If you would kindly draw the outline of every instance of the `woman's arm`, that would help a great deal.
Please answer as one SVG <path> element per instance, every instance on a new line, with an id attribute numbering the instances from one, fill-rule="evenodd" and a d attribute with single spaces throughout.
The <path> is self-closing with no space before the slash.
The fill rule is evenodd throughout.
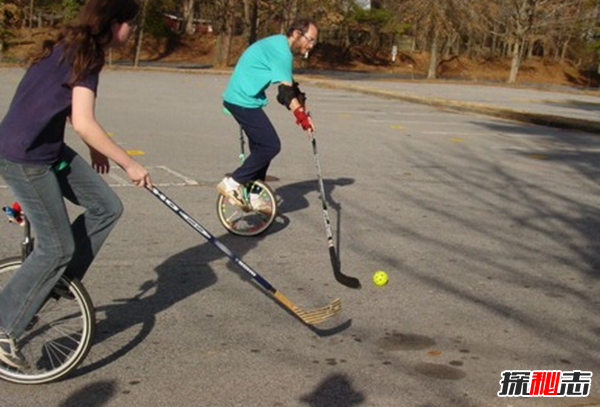
<path id="1" fill-rule="evenodd" d="M 95 117 L 95 94 L 91 89 L 76 85 L 73 89 L 73 95 L 71 121 L 74 129 L 91 150 L 92 154 L 100 154 L 112 160 L 124 170 L 133 183 L 141 187 L 152 184 L 147 170 L 140 164 L 132 158 L 118 145 L 108 136 L 106 132 L 97 121 Z"/>

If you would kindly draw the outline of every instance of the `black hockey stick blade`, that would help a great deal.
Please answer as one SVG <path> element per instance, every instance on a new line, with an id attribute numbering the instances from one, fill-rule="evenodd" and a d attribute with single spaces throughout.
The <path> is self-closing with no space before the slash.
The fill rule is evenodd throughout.
<path id="1" fill-rule="evenodd" d="M 337 257 L 335 249 L 332 245 L 329 248 L 329 252 L 333 270 L 335 280 L 339 283 L 349 288 L 358 289 L 362 287 L 360 282 L 358 278 L 353 277 L 346 275 L 341 272 L 341 268 L 339 260 Z"/>
<path id="2" fill-rule="evenodd" d="M 317 150 L 316 139 L 313 132 L 311 135 L 311 140 L 319 188 L 319 194 L 322 204 L 322 212 L 328 243 L 331 262 L 335 280 L 339 283 L 349 288 L 358 289 L 362 288 L 360 282 L 357 278 L 346 275 L 342 273 L 339 259 L 336 252 L 333 240 L 333 234 L 331 230 L 331 223 L 329 218 L 328 209 L 325 196 L 325 191 L 323 179 L 321 173 L 321 166 Z"/>

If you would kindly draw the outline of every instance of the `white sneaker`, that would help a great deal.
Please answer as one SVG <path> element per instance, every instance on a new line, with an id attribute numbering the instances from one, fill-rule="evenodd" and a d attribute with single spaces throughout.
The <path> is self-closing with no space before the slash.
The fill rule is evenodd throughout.
<path id="1" fill-rule="evenodd" d="M 247 206 L 243 196 L 243 186 L 235 181 L 230 177 L 225 177 L 216 187 L 217 191 L 222 195 L 227 198 L 230 203 L 237 206 L 243 207 Z"/>
<path id="2" fill-rule="evenodd" d="M 272 205 L 270 205 L 266 202 L 260 198 L 260 194 L 250 193 L 250 205 L 253 211 L 257 212 L 268 213 L 272 212 Z"/>

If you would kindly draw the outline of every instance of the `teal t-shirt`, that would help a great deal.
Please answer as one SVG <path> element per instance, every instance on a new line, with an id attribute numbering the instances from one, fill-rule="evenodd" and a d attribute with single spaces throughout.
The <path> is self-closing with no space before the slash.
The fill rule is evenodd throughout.
<path id="1" fill-rule="evenodd" d="M 266 105 L 268 101 L 265 92 L 271 83 L 286 82 L 292 83 L 293 56 L 290 49 L 286 35 L 272 35 L 256 42 L 246 49 L 235 66 L 233 73 L 223 94 L 223 100 L 229 103 L 248 108 L 258 108 Z"/>

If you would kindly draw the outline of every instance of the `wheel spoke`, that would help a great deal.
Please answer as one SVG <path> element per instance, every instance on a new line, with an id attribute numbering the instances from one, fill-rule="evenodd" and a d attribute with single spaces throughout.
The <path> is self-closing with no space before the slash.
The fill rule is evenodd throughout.
<path id="1" fill-rule="evenodd" d="M 89 296 L 80 282 L 67 280 L 64 276 L 59 282 L 61 290 L 52 293 L 42 306 L 18 342 L 22 353 L 29 363 L 31 368 L 21 371 L 0 363 L 0 378 L 12 382 L 26 384 L 36 384 L 45 383 L 56 380 L 66 375 L 81 363 L 90 349 L 95 329 L 94 308 Z M 20 259 L 0 262 L 0 288 L 21 265 Z"/>
<path id="2" fill-rule="evenodd" d="M 217 207 L 218 217 L 223 226 L 231 233 L 242 236 L 255 236 L 265 231 L 275 219 L 277 210 L 275 197 L 271 189 L 265 184 L 260 181 L 255 181 L 245 186 L 245 195 L 248 195 L 247 200 L 251 202 L 250 195 L 261 203 L 261 207 L 268 207 L 269 210 L 264 209 L 259 211 L 251 210 L 242 210 L 238 207 L 229 203 L 227 199 L 219 196 L 217 202 Z"/>

